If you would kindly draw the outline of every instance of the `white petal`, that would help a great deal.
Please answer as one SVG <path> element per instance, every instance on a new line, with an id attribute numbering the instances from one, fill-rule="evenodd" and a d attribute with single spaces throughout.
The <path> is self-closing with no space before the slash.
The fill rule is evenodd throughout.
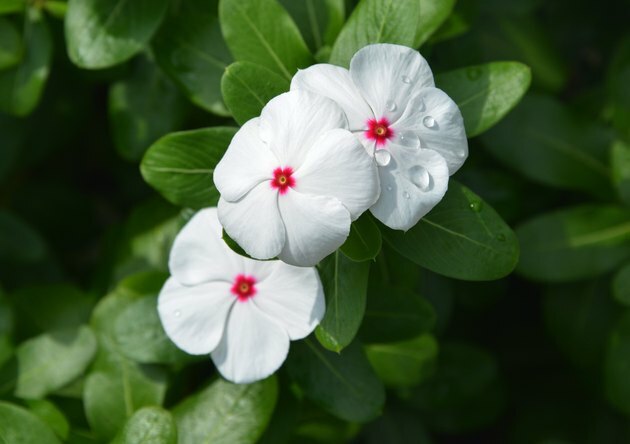
<path id="1" fill-rule="evenodd" d="M 277 256 L 283 248 L 285 241 L 285 232 L 278 206 L 278 192 L 272 188 L 270 182 L 262 182 L 237 202 L 229 202 L 221 198 L 218 205 L 218 217 L 228 235 L 234 240 L 252 257 L 258 259 L 268 259 Z"/>
<path id="2" fill-rule="evenodd" d="M 416 93 L 410 103 L 415 105 L 407 108 L 399 120 L 392 125 L 396 134 L 408 131 L 414 131 L 420 139 L 422 147 L 439 153 L 446 159 L 449 169 L 449 174 L 453 174 L 462 166 L 468 155 L 468 147 L 464 123 L 460 110 L 453 100 L 444 92 L 436 88 L 422 88 Z"/>
<path id="3" fill-rule="evenodd" d="M 422 149 L 413 150 L 392 144 L 390 148 L 392 156 L 390 163 L 386 166 L 379 168 L 382 191 L 379 200 L 370 210 L 374 216 L 390 228 L 406 231 L 412 227 L 442 199 L 447 189 L 449 176 L 447 164 L 443 157 L 434 151 Z"/>
<path id="4" fill-rule="evenodd" d="M 311 267 L 296 267 L 274 260 L 274 268 L 272 273 L 257 285 L 258 293 L 251 299 L 260 309 L 286 330 L 291 340 L 301 339 L 309 335 L 319 323 L 325 314 L 325 300 L 322 286 L 316 269 Z"/>
<path id="5" fill-rule="evenodd" d="M 323 134 L 316 142 L 312 150 L 308 153 L 303 165 L 294 174 L 296 181 L 295 190 L 304 194 L 318 195 L 335 197 L 347 208 L 353 221 L 377 201 L 380 190 L 377 169 L 372 157 L 367 154 L 360 141 L 349 131 L 341 129 L 334 129 Z"/>
<path id="6" fill-rule="evenodd" d="M 245 123 L 234 136 L 225 154 L 215 168 L 213 179 L 216 187 L 223 198 L 229 201 L 234 201 L 239 199 L 258 184 L 265 180 L 273 179 L 273 170 L 280 165 L 273 153 L 265 143 L 260 139 L 259 118 L 254 118 Z"/>
<path id="7" fill-rule="evenodd" d="M 375 44 L 364 47 L 355 54 L 350 63 L 350 73 L 354 82 L 374 112 L 377 118 L 387 117 L 391 123 L 398 118 L 405 108 L 411 92 L 419 87 L 434 86 L 433 76 L 427 61 L 415 50 L 405 46 L 390 44 Z"/>
<path id="8" fill-rule="evenodd" d="M 239 302 L 235 304 L 230 314 L 225 332 L 219 345 L 212 353 L 212 360 L 223 377 L 235 383 L 249 383 L 264 379 L 274 373 L 282 364 L 286 358 L 289 348 L 289 338 L 284 330 L 266 315 L 260 311 L 251 299 L 245 302 Z"/>
<path id="9" fill-rule="evenodd" d="M 278 258 L 289 264 L 299 266 L 314 266 L 322 259 L 334 251 L 343 244 L 349 233 L 351 218 L 350 213 L 340 201 L 332 197 L 308 195 L 292 190 L 279 198 L 279 206 L 286 232 L 286 242 Z"/>
<path id="10" fill-rule="evenodd" d="M 162 324 L 167 335 L 179 348 L 190 354 L 196 355 L 209 353 L 216 348 L 223 334 L 226 320 L 229 312 L 236 299 L 230 292 L 230 284 L 226 282 L 212 282 L 190 287 L 181 285 L 173 278 L 169 278 L 161 290 L 158 300 L 158 311 Z"/>
<path id="11" fill-rule="evenodd" d="M 214 280 L 224 280 L 227 276 L 231 276 L 238 267 L 238 259 L 221 238 L 222 230 L 218 220 L 216 208 L 207 208 L 197 212 L 178 234 L 172 246 L 169 261 L 169 269 L 178 282 L 190 286 Z"/>
<path id="12" fill-rule="evenodd" d="M 350 130 L 364 130 L 368 119 L 374 118 L 373 112 L 355 85 L 348 70 L 344 68 L 329 64 L 317 64 L 303 70 L 298 70 L 297 74 L 293 77 L 291 84 L 291 90 L 301 89 L 310 91 L 327 97 L 335 101 L 344 111 L 347 117 Z"/>
<path id="13" fill-rule="evenodd" d="M 347 120 L 341 107 L 326 97 L 303 90 L 294 90 L 280 95 L 272 99 L 263 109 L 261 115 L 261 137 L 266 141 L 281 163 L 277 166 L 292 167 L 294 171 L 301 165 L 304 158 L 320 135 L 333 128 L 347 128 Z"/>

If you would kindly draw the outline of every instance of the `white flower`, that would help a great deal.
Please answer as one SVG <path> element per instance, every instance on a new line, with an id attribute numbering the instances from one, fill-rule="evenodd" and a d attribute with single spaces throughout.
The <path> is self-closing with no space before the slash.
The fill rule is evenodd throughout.
<path id="1" fill-rule="evenodd" d="M 315 65 L 297 73 L 291 82 L 291 90 L 308 90 L 334 99 L 345 110 L 349 123 L 349 129 L 361 139 L 368 153 L 374 155 L 379 168 L 381 187 L 380 199 L 370 210 L 378 219 L 391 228 L 406 230 L 413 226 L 441 200 L 447 188 L 449 176 L 459 169 L 468 155 L 468 148 L 463 120 L 457 105 L 442 91 L 435 88 L 433 76 L 427 62 L 417 51 L 404 46 L 388 44 L 374 44 L 359 50 L 352 58 L 349 70 L 328 64 Z"/>
<path id="2" fill-rule="evenodd" d="M 216 208 L 208 208 L 198 212 L 179 233 L 172 247 L 169 264 L 172 275 L 165 284 L 159 296 L 158 305 L 159 316 L 169 338 L 182 350 L 194 355 L 209 354 L 220 373 L 228 380 L 238 383 L 247 383 L 262 379 L 275 372 L 287 357 L 289 341 L 303 338 L 310 334 L 325 314 L 325 301 L 319 276 L 314 268 L 295 267 L 278 261 L 256 261 L 240 256 L 229 249 L 221 238 L 221 227 L 218 221 Z"/>
<path id="3" fill-rule="evenodd" d="M 305 91 L 295 91 L 280 95 L 270 101 L 262 110 L 261 117 L 250 120 L 238 131 L 214 172 L 214 182 L 221 195 L 218 207 L 219 219 L 227 233 L 251 256 L 258 259 L 277 257 L 287 263 L 300 266 L 314 265 L 341 246 L 348 235 L 351 222 L 376 202 L 380 191 L 376 167 L 359 142 L 347 129 L 347 121 L 342 109 L 330 99 Z"/>

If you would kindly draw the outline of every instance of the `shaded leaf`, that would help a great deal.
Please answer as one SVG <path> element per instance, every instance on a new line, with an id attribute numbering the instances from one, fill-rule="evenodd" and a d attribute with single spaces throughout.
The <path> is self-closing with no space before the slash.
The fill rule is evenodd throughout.
<path id="1" fill-rule="evenodd" d="M 414 47 L 418 47 L 428 40 L 438 29 L 450 15 L 455 4 L 455 0 L 420 0 L 419 19 L 417 23 L 417 29 L 416 36 L 414 40 Z"/>
<path id="2" fill-rule="evenodd" d="M 364 261 L 376 258 L 381 249 L 382 239 L 380 231 L 370 215 L 366 212 L 358 219 L 352 223 L 349 236 L 345 242 L 340 248 L 342 253 L 354 261 Z"/>
<path id="3" fill-rule="evenodd" d="M 16 28 L 11 21 L 0 17 L 0 70 L 6 69 L 19 63 L 22 57 L 22 53 L 23 49 L 22 45 L 21 38 Z"/>
<path id="4" fill-rule="evenodd" d="M 0 401 L 0 440 L 5 443 L 34 444 L 59 444 L 61 443 L 50 428 L 43 423 L 34 415 L 25 409 L 6 402 Z"/>
<path id="5" fill-rule="evenodd" d="M 30 411 L 53 430 L 57 437 L 65 441 L 68 437 L 70 426 L 65 416 L 52 402 L 45 400 L 37 400 L 36 399 L 25 401 Z"/>
<path id="6" fill-rule="evenodd" d="M 623 202 L 630 205 L 630 145 L 622 141 L 616 141 L 611 148 L 611 159 L 612 177 L 620 197 Z"/>
<path id="7" fill-rule="evenodd" d="M 135 444 L 139 443 L 154 444 L 177 444 L 177 430 L 172 416 L 169 412 L 158 407 L 146 407 L 139 410 L 130 418 L 112 444 Z"/>
<path id="8" fill-rule="evenodd" d="M 614 298 L 619 302 L 627 306 L 630 306 L 630 263 L 628 263 L 619 270 L 614 276 L 612 289 Z"/>

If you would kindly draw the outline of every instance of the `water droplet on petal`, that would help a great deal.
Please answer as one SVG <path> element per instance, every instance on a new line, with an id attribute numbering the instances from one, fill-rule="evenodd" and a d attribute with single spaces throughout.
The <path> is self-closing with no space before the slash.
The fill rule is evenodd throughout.
<path id="1" fill-rule="evenodd" d="M 466 157 L 467 154 L 467 150 L 463 149 L 461 150 L 459 150 L 455 153 L 457 157 L 461 159 Z"/>
<path id="2" fill-rule="evenodd" d="M 409 173 L 412 183 L 422 190 L 427 190 L 429 187 L 431 182 L 431 178 L 429 173 L 425 167 L 419 166 L 413 166 L 409 171 Z"/>
<path id="3" fill-rule="evenodd" d="M 403 197 L 406 199 L 410 199 L 410 195 L 409 193 L 405 191 L 403 194 Z"/>
<path id="4" fill-rule="evenodd" d="M 181 316 L 181 312 L 180 310 L 176 310 L 174 313 L 175 318 L 176 317 L 180 317 Z"/>
<path id="5" fill-rule="evenodd" d="M 420 148 L 420 140 L 417 134 L 413 131 L 402 131 L 398 136 L 397 143 L 403 146 L 416 149 L 416 148 Z"/>
<path id="6" fill-rule="evenodd" d="M 482 70 L 478 67 L 472 67 L 468 69 L 467 69 L 466 73 L 469 80 L 476 80 L 481 76 L 482 72 Z"/>
<path id="7" fill-rule="evenodd" d="M 480 201 L 473 201 L 475 202 L 471 202 L 469 206 L 472 210 L 476 212 L 480 212 L 483 206 L 483 203 Z"/>
<path id="8" fill-rule="evenodd" d="M 401 78 L 403 83 L 407 84 L 411 84 L 411 80 L 410 77 L 409 77 L 405 75 L 404 74 Z"/>
<path id="9" fill-rule="evenodd" d="M 377 165 L 382 166 L 386 166 L 390 163 L 391 159 L 391 155 L 388 151 L 384 149 L 380 149 L 375 152 L 375 158 Z"/>
<path id="10" fill-rule="evenodd" d="M 386 103 L 386 109 L 391 112 L 394 112 L 397 108 L 397 107 L 396 103 L 392 100 L 388 100 Z"/>
<path id="11" fill-rule="evenodd" d="M 424 126 L 428 128 L 432 128 L 436 126 L 436 122 L 434 118 L 431 116 L 425 116 L 423 120 L 423 122 Z"/>
<path id="12" fill-rule="evenodd" d="M 421 112 L 425 111 L 426 107 L 424 100 L 422 98 L 418 98 L 415 104 L 417 111 Z"/>
<path id="13" fill-rule="evenodd" d="M 393 189 L 391 185 L 389 185 L 386 187 L 388 191 L 392 191 L 392 189 Z"/>
<path id="14" fill-rule="evenodd" d="M 501 242 L 502 242 L 506 241 L 506 237 L 505 234 L 501 233 L 500 233 L 497 235 L 497 239 Z"/>

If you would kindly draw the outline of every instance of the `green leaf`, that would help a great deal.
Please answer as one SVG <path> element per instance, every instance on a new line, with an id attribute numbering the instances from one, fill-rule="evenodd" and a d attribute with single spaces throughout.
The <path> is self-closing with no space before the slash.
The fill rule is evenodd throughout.
<path id="1" fill-rule="evenodd" d="M 25 409 L 6 402 L 0 401 L 0 441 L 9 444 L 59 444 L 61 443 L 50 428 L 44 424 L 34 415 Z"/>
<path id="2" fill-rule="evenodd" d="M 61 1 L 50 0 L 46 0 L 43 6 L 44 9 L 52 16 L 63 20 L 67 12 L 68 5 L 65 0 Z"/>
<path id="3" fill-rule="evenodd" d="M 177 83 L 191 101 L 198 106 L 213 113 L 224 116 L 229 114 L 221 98 L 221 76 L 232 58 L 222 36 L 216 11 L 216 2 L 209 2 L 205 0 L 187 0 L 173 3 L 171 11 L 151 43 L 157 63 L 172 80 Z"/>
<path id="4" fill-rule="evenodd" d="M 386 344 L 373 344 L 365 347 L 367 357 L 378 376 L 387 387 L 404 388 L 413 387 L 426 379 L 434 372 L 437 359 L 438 349 L 437 341 L 430 335 L 425 335 L 405 341 Z"/>
<path id="5" fill-rule="evenodd" d="M 0 151 L 0 183 L 12 172 L 17 162 L 18 157 L 25 135 L 24 123 L 22 119 L 15 117 L 0 114 L 0 144 L 2 148 Z"/>
<path id="6" fill-rule="evenodd" d="M 0 209 L 0 260 L 7 260 L 23 262 L 34 262 L 43 258 L 46 254 L 46 246 L 41 236 L 32 228 L 18 217 L 9 212 Z"/>
<path id="7" fill-rule="evenodd" d="M 361 341 L 380 343 L 398 341 L 412 338 L 433 329 L 436 321 L 436 314 L 430 303 L 414 291 L 403 287 L 391 286 L 381 282 L 370 285 L 368 293 L 367 307 L 360 333 Z"/>
<path id="8" fill-rule="evenodd" d="M 168 200 L 174 204 L 197 209 L 217 205 L 219 194 L 212 181 L 212 176 L 215 167 L 223 155 L 236 131 L 236 128 L 220 127 L 211 128 L 173 133 L 162 138 L 152 145 L 144 156 L 141 165 L 141 173 L 146 182 L 158 191 Z"/>
<path id="9" fill-rule="evenodd" d="M 364 315 L 369 271 L 369 262 L 353 262 L 337 251 L 323 260 L 320 264 L 320 274 L 323 285 L 327 308 L 325 315 L 316 330 L 317 339 L 327 349 L 338 352 L 351 343 L 359 328 Z"/>
<path id="10" fill-rule="evenodd" d="M 341 251 L 349 258 L 355 261 L 365 261 L 376 258 L 381 249 L 382 243 L 382 237 L 380 231 L 369 214 L 366 212 L 358 219 L 352 223 L 349 236 L 345 243 L 340 247 Z"/>
<path id="11" fill-rule="evenodd" d="M 604 160 L 609 141 L 594 140 L 596 136 L 593 125 L 579 125 L 565 107 L 550 97 L 532 95 L 525 98 L 520 105 L 502 122 L 482 137 L 484 146 L 498 159 L 531 180 L 550 186 L 584 191 L 607 197 L 610 193 L 610 171 Z"/>
<path id="12" fill-rule="evenodd" d="M 136 444 L 140 443 L 153 444 L 177 444 L 177 430 L 172 416 L 169 412 L 158 407 L 146 407 L 139 410 L 130 418 L 112 444 Z"/>
<path id="13" fill-rule="evenodd" d="M 236 62 L 227 67 L 221 81 L 221 90 L 226 104 L 232 113 L 235 120 L 241 125 L 252 118 L 259 116 L 263 107 L 274 97 L 289 90 L 289 83 L 286 78 L 264 67 L 248 62 Z"/>
<path id="14" fill-rule="evenodd" d="M 146 296 L 132 302 L 117 315 L 114 328 L 114 338 L 120 352 L 130 359 L 140 363 L 162 363 L 166 364 L 180 362 L 188 356 L 177 348 L 166 335 L 163 328 L 157 312 L 157 292 L 152 295 Z"/>
<path id="15" fill-rule="evenodd" d="M 0 0 L 0 14 L 7 14 L 16 12 L 20 12 L 24 9 L 26 5 L 25 0 Z"/>
<path id="16" fill-rule="evenodd" d="M 515 268 L 518 259 L 519 249 L 516 237 L 512 231 L 494 210 L 469 189 L 451 180 L 445 197 L 429 214 L 420 220 L 418 224 L 405 233 L 381 227 L 384 238 L 395 250 L 415 263 L 432 271 L 453 278 L 473 281 L 498 279 L 507 275 Z"/>
<path id="17" fill-rule="evenodd" d="M 37 400 L 27 400 L 26 403 L 30 411 L 44 423 L 50 427 L 59 438 L 65 441 L 68 437 L 70 425 L 64 415 L 52 402 L 45 400 Z"/>
<path id="18" fill-rule="evenodd" d="M 452 11 L 455 4 L 455 0 L 420 0 L 420 10 L 419 19 L 417 23 L 417 31 L 413 46 L 418 47 L 428 40 L 438 29 L 451 14 Z"/>
<path id="19" fill-rule="evenodd" d="M 334 353 L 326 350 L 310 339 L 292 344 L 287 364 L 290 375 L 303 391 L 304 395 L 332 414 L 346 421 L 359 422 L 367 422 L 380 414 L 385 400 L 385 392 L 382 384 L 375 374 L 364 353 L 360 344 L 355 341 L 340 354 Z"/>
<path id="20" fill-rule="evenodd" d="M 516 229 L 522 248 L 518 272 L 534 280 L 553 282 L 561 282 L 584 279 L 597 276 L 614 269 L 630 256 L 630 209 L 606 205 L 585 205 L 569 208 L 542 215 L 526 222 Z"/>
<path id="21" fill-rule="evenodd" d="M 280 6 L 276 0 L 221 0 L 219 4 L 219 13 L 222 31 L 226 42 L 236 61 L 248 61 L 268 68 L 290 80 L 299 68 L 308 67 L 314 61 L 297 27 L 287 12 Z"/>
<path id="22" fill-rule="evenodd" d="M 333 43 L 343 24 L 344 18 L 345 6 L 343 0 L 280 0 L 281 4 L 290 14 L 295 21 L 310 50 L 315 53 L 324 45 L 329 45 Z"/>
<path id="23" fill-rule="evenodd" d="M 418 18 L 421 12 L 421 0 L 362 0 L 357 6 L 341 31 L 332 49 L 329 63 L 347 67 L 353 55 L 360 49 L 367 45 L 377 43 L 392 43 L 410 46 L 414 46 L 416 41 L 420 41 L 421 35 L 418 31 Z"/>
<path id="24" fill-rule="evenodd" d="M 526 66 L 517 62 L 494 62 L 487 64 L 467 67 L 447 72 L 436 76 L 436 85 L 447 93 L 458 105 L 463 115 L 468 137 L 473 137 L 482 133 L 491 127 L 504 117 L 521 99 L 530 85 L 531 77 L 531 70 Z"/>
<path id="25" fill-rule="evenodd" d="M 262 381 L 251 384 L 235 384 L 219 379 L 200 392 L 187 398 L 172 411 L 176 420 L 179 432 L 179 444 L 217 443 L 240 443 L 244 444 L 255 443 L 262 434 L 270 420 L 277 400 L 278 386 L 276 378 L 273 376 Z"/>
<path id="26" fill-rule="evenodd" d="M 179 129 L 184 119 L 185 103 L 175 86 L 152 64 L 144 59 L 139 59 L 135 65 L 134 70 L 129 78 L 112 85 L 109 92 L 109 117 L 115 145 L 120 155 L 128 160 L 135 161 L 140 159 L 148 147 L 160 137 L 172 131 Z"/>
<path id="27" fill-rule="evenodd" d="M 41 15 L 36 11 L 30 10 L 24 24 L 23 39 L 24 53 L 19 64 L 9 69 L 0 71 L 0 112 L 22 117 L 31 113 L 39 102 L 45 85 L 48 78 L 52 53 L 52 40 L 46 23 Z"/>
<path id="28" fill-rule="evenodd" d="M 630 312 L 626 311 L 614 326 L 609 338 L 604 366 L 604 374 L 605 392 L 609 401 L 622 412 L 626 415 L 630 415 L 630 379 L 627 377 L 630 371 Z"/>
<path id="29" fill-rule="evenodd" d="M 69 0 L 65 23 L 65 32 L 68 54 L 73 63 L 82 68 L 95 69 L 107 68 L 128 60 L 143 49 L 156 31 L 166 11 L 169 0 Z"/>
<path id="30" fill-rule="evenodd" d="M 625 265 L 615 274 L 612 285 L 613 295 L 616 300 L 620 303 L 626 306 L 630 306 L 630 263 Z"/>
<path id="31" fill-rule="evenodd" d="M 67 384 L 82 374 L 93 359 L 97 348 L 96 340 L 91 330 L 84 326 L 76 330 L 60 330 L 42 335 L 26 341 L 19 346 L 16 353 L 19 371 L 15 395 L 22 398 L 41 398 Z"/>
<path id="32" fill-rule="evenodd" d="M 611 148 L 611 164 L 613 181 L 617 188 L 618 194 L 623 202 L 630 205 L 630 144 L 620 141 L 616 141 Z"/>
<path id="33" fill-rule="evenodd" d="M 0 71 L 11 67 L 19 63 L 22 58 L 23 50 L 21 39 L 19 34 L 16 28 L 11 21 L 0 17 Z"/>
<path id="34" fill-rule="evenodd" d="M 630 81 L 630 37 L 626 35 L 618 44 L 617 48 L 612 56 L 606 80 L 606 89 L 612 119 L 612 123 L 626 141 L 630 141 L 630 127 L 628 124 L 630 117 L 630 92 L 627 86 Z"/>

